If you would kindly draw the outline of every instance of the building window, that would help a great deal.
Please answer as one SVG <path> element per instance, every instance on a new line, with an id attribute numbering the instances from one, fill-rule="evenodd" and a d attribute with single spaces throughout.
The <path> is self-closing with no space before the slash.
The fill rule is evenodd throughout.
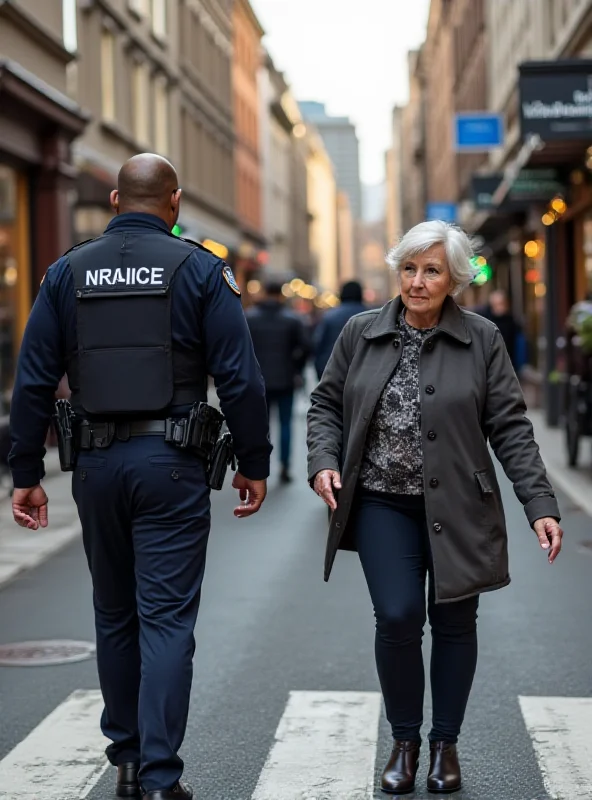
<path id="1" fill-rule="evenodd" d="M 76 0 L 62 0 L 63 32 L 63 40 L 65 49 L 71 52 L 76 52 L 78 44 L 77 41 L 77 21 Z"/>
<path id="2" fill-rule="evenodd" d="M 155 131 L 154 141 L 156 152 L 164 155 L 168 154 L 169 146 L 169 121 L 168 98 L 168 90 L 166 78 L 162 77 L 156 79 L 154 86 L 154 109 Z"/>
<path id="3" fill-rule="evenodd" d="M 149 104 L 150 100 L 149 95 L 150 82 L 149 67 L 147 63 L 135 63 L 132 75 L 132 92 L 134 136 L 137 141 L 144 144 L 149 142 L 149 123 L 150 113 Z"/>
<path id="4" fill-rule="evenodd" d="M 152 0 L 151 19 L 151 25 L 153 34 L 160 39 L 166 38 L 167 32 L 166 5 L 166 0 Z"/>
<path id="5" fill-rule="evenodd" d="M 128 0 L 128 6 L 132 12 L 139 16 L 143 16 L 148 17 L 150 14 L 150 0 Z"/>
<path id="6" fill-rule="evenodd" d="M 101 36 L 101 84 L 102 116 L 105 120 L 114 121 L 116 117 L 115 88 L 115 40 L 113 35 L 110 31 L 103 29 Z"/>

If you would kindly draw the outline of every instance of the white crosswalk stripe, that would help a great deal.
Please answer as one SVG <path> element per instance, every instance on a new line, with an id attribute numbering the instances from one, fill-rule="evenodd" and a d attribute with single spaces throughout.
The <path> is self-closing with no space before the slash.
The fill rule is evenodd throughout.
<path id="1" fill-rule="evenodd" d="M 49 715 L 0 762 L 0 800 L 81 800 L 86 797 L 106 769 L 105 747 L 108 743 L 100 731 L 99 720 L 103 705 L 100 691 L 76 691 Z"/>
<path id="2" fill-rule="evenodd" d="M 590 735 L 592 731 L 592 698 L 539 697 L 521 696 L 519 700 L 523 716 L 537 756 L 545 787 L 552 800 L 590 800 L 592 796 L 592 785 L 590 777 L 590 765 L 592 758 L 592 747 L 590 743 Z"/>
<path id="3" fill-rule="evenodd" d="M 374 781 L 381 698 L 378 692 L 337 692 L 293 691 L 290 695 L 251 800 L 371 800 L 375 796 Z M 51 713 L 0 762 L 0 800 L 85 800 L 98 783 L 108 766 L 104 753 L 107 741 L 100 732 L 99 721 L 103 704 L 100 691 L 75 691 Z M 592 698 L 531 697 L 521 696 L 519 702 L 540 768 L 545 788 L 551 800 L 592 800 L 590 770 L 592 719 Z"/>
<path id="4" fill-rule="evenodd" d="M 379 694 L 374 692 L 292 692 L 276 733 L 276 738 L 251 800 L 368 800 L 373 797 L 374 768 L 381 700 Z"/>

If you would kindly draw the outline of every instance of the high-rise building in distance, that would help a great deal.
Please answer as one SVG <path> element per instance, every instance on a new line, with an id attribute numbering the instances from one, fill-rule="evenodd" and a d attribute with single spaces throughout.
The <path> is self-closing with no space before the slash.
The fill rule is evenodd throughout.
<path id="1" fill-rule="evenodd" d="M 359 161 L 359 144 L 354 124 L 346 117 L 334 117 L 327 114 L 325 104 L 319 102 L 308 101 L 299 103 L 302 115 L 305 121 L 311 123 L 317 128 L 329 155 L 334 164 L 338 188 L 348 194 L 351 208 L 354 219 L 359 220 L 362 216 L 362 197 Z"/>

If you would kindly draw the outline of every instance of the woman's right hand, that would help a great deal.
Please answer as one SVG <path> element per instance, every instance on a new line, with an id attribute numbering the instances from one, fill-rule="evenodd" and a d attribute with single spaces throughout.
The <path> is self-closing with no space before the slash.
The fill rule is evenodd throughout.
<path id="1" fill-rule="evenodd" d="M 335 511 L 337 507 L 337 502 L 335 496 L 335 490 L 341 489 L 340 473 L 334 470 L 326 469 L 320 471 L 315 477 L 313 486 L 314 490 L 324 501 L 331 510 Z"/>

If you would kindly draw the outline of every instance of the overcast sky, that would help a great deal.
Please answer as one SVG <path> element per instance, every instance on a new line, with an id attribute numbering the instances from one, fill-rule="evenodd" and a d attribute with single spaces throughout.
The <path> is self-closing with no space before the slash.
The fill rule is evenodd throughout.
<path id="1" fill-rule="evenodd" d="M 384 178 L 384 151 L 389 147 L 391 111 L 394 104 L 404 103 L 407 96 L 407 76 L 406 53 L 420 44 L 425 36 L 429 0 L 250 0 L 266 32 L 264 43 L 273 58 L 276 68 L 284 72 L 298 100 L 318 100 L 326 103 L 329 114 L 349 116 L 356 125 L 361 147 L 361 164 L 362 180 L 373 184 Z"/>

